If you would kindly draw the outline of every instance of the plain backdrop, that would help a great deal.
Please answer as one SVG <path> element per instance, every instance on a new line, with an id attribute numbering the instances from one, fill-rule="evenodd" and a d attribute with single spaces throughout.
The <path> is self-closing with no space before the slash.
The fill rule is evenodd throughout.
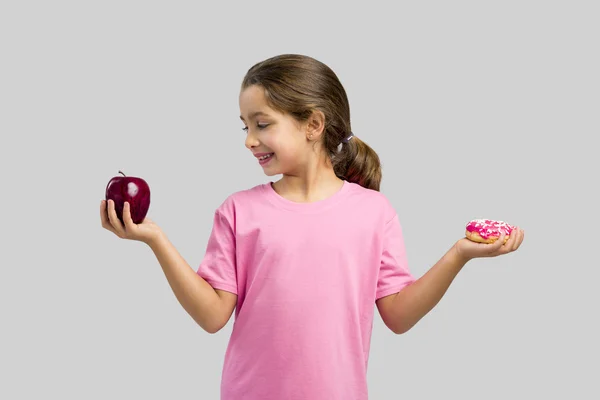
<path id="1" fill-rule="evenodd" d="M 376 313 L 368 376 L 371 399 L 598 399 L 598 342 L 598 266 L 598 144 L 600 100 L 599 7 L 595 1 L 482 1 L 376 2 L 254 2 L 130 1 L 6 1 L 0 7 L 0 160 L 1 166 L 0 399 L 218 399 L 223 358 L 234 320 L 214 336 L 201 330 L 178 303 L 155 257 L 145 244 L 120 239 L 100 226 L 99 207 L 107 182 L 120 171 L 146 179 L 153 191 L 149 215 L 161 227 L 194 270 L 204 255 L 215 209 L 230 194 L 280 177 L 266 177 L 245 146 L 239 111 L 239 86 L 246 71 L 255 63 L 281 53 L 307 54 L 331 66 L 349 94 L 353 132 L 377 151 L 383 161 L 382 191 L 397 209 L 403 227 L 411 272 L 420 277 L 464 234 L 465 223 L 474 218 L 500 219 L 524 228 L 527 236 L 519 251 L 498 258 L 473 260 L 461 271 L 440 303 L 408 333 L 394 336 Z"/>

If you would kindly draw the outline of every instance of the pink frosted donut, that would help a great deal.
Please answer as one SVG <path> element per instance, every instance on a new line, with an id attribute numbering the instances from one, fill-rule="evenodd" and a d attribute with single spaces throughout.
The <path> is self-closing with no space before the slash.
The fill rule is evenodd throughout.
<path id="1" fill-rule="evenodd" d="M 494 243 L 500 236 L 500 231 L 503 230 L 506 234 L 504 244 L 509 238 L 511 233 L 515 228 L 515 227 L 504 222 L 500 221 L 485 219 L 476 219 L 469 222 L 466 226 L 466 237 L 470 240 L 481 243 Z"/>

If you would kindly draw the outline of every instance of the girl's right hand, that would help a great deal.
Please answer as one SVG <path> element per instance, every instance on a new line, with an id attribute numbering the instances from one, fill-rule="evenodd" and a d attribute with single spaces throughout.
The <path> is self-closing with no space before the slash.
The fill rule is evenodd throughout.
<path id="1" fill-rule="evenodd" d="M 144 243 L 149 244 L 159 236 L 162 232 L 159 226 L 147 217 L 139 224 L 135 224 L 131 218 L 129 202 L 125 202 L 123 212 L 123 217 L 124 223 L 121 223 L 116 214 L 114 203 L 112 200 L 102 200 L 100 210 L 102 227 L 116 234 L 119 238 L 139 241 Z"/>

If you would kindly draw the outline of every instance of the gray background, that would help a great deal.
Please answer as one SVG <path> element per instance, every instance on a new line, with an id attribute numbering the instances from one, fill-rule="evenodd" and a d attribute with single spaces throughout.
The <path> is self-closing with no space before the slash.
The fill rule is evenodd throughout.
<path id="1" fill-rule="evenodd" d="M 0 156 L 2 222 L 0 294 L 0 399 L 218 399 L 222 361 L 234 318 L 218 335 L 207 335 L 180 307 L 150 249 L 142 243 L 122 240 L 100 227 L 99 206 L 107 182 L 119 171 L 146 179 L 153 190 L 150 212 L 194 270 L 203 257 L 214 210 L 230 193 L 269 181 L 244 145 L 243 123 L 239 119 L 238 86 L 252 64 L 279 53 L 304 53 L 325 62 L 338 74 L 350 98 L 353 131 L 380 153 L 384 167 L 382 190 L 397 208 L 403 226 L 411 271 L 420 277 L 461 237 L 467 220 L 481 217 L 499 219 L 524 227 L 527 236 L 519 251 L 499 258 L 470 261 L 436 308 L 405 335 L 393 335 L 376 315 L 368 377 L 371 399 L 465 399 L 598 398 L 598 267 L 597 144 L 600 79 L 598 9 L 591 1 L 418 2 L 389 4 L 249 2 L 206 6 L 190 1 L 6 2 L 0 6 Z"/>

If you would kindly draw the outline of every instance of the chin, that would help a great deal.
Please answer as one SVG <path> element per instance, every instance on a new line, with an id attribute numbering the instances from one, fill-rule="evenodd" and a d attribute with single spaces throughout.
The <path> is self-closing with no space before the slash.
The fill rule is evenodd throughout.
<path id="1" fill-rule="evenodd" d="M 273 171 L 274 170 L 268 171 L 270 170 L 265 170 L 264 172 L 266 176 L 273 176 L 281 174 L 281 172 Z"/>
<path id="2" fill-rule="evenodd" d="M 282 169 L 280 165 L 268 165 L 265 167 L 263 167 L 263 171 L 266 176 L 273 176 L 283 174 Z"/>

